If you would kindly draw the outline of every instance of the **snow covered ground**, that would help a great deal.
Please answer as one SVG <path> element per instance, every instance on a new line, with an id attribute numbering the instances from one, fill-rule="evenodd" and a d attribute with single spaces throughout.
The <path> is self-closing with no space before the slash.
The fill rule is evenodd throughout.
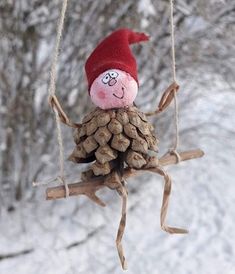
<path id="1" fill-rule="evenodd" d="M 201 159 L 187 162 L 168 168 L 173 180 L 173 186 L 168 217 L 168 224 L 188 228 L 190 232 L 188 235 L 168 235 L 159 228 L 159 215 L 162 196 L 162 179 L 154 175 L 144 175 L 137 181 L 129 184 L 129 197 L 127 225 L 123 242 L 128 265 L 126 273 L 157 274 L 235 274 L 235 206 L 235 165 L 234 142 L 235 99 L 231 92 L 226 94 L 226 83 L 221 83 L 224 93 L 214 95 L 213 86 L 209 92 L 200 87 L 201 99 L 191 104 L 194 120 L 190 117 L 184 116 L 181 123 L 182 129 L 186 129 L 190 126 L 201 124 L 209 124 L 196 131 L 190 131 L 183 135 L 182 139 L 186 138 L 192 140 L 192 148 L 201 147 L 207 154 Z M 117 194 L 105 189 L 100 194 L 107 203 L 107 208 L 99 208 L 83 197 L 60 200 L 52 202 L 44 200 L 44 188 L 37 188 L 37 196 L 34 204 L 21 203 L 17 205 L 19 209 L 10 213 L 3 211 L 0 220 L 0 274 L 57 274 L 84 273 L 89 274 L 122 273 L 115 245 L 115 239 L 120 215 L 120 201 Z M 220 107 L 219 101 L 223 102 Z"/>

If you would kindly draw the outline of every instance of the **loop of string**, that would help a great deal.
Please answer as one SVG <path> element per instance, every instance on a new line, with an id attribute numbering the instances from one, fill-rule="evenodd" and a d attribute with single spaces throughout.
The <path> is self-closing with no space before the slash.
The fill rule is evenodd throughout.
<path id="1" fill-rule="evenodd" d="M 50 74 L 50 78 L 49 91 L 48 89 L 49 94 L 49 98 L 52 97 L 56 97 L 56 87 L 57 69 L 57 65 L 59 53 L 60 45 L 64 23 L 65 15 L 67 7 L 68 0 L 63 0 L 62 8 L 58 22 L 57 29 L 57 33 L 55 46 L 53 56 Z M 65 187 L 66 197 L 70 196 L 69 195 L 69 189 L 67 184 L 65 180 L 64 167 L 64 149 L 62 135 L 60 121 L 59 114 L 55 107 L 53 107 L 53 110 L 55 114 L 56 125 L 57 131 L 57 137 L 59 148 L 59 157 L 60 175 L 56 178 L 63 183 L 64 183 Z"/>
<path id="2" fill-rule="evenodd" d="M 170 154 L 171 153 L 175 155 L 177 159 L 177 163 L 179 163 L 181 160 L 179 153 L 178 154 L 177 149 L 179 145 L 179 115 L 178 102 L 176 92 L 176 90 L 174 90 L 174 114 L 175 134 L 175 138 L 173 146 L 173 149 L 170 150 Z M 170 23 L 171 29 L 170 30 L 171 36 L 171 43 L 172 63 L 172 70 L 173 80 L 176 84 L 176 70 L 175 51 L 175 45 L 174 26 L 174 13 L 173 15 L 174 9 L 174 0 L 169 0 L 170 2 Z"/>

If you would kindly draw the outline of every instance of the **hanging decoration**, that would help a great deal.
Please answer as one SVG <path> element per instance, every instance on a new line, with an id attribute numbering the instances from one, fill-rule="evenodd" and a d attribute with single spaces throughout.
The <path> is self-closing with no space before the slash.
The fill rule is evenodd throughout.
<path id="1" fill-rule="evenodd" d="M 127 179 L 141 172 L 149 171 L 161 175 L 164 180 L 164 188 L 160 219 L 161 228 L 168 233 L 187 233 L 187 230 L 166 225 L 166 218 L 171 190 L 171 179 L 164 166 L 191 159 L 202 157 L 204 153 L 199 149 L 178 153 L 179 136 L 178 131 L 178 107 L 176 94 L 180 86 L 176 83 L 174 41 L 173 4 L 171 0 L 171 27 L 173 83 L 169 86 L 163 94 L 157 109 L 153 112 L 145 113 L 137 108 L 134 101 L 138 93 L 139 86 L 136 60 L 129 45 L 150 40 L 147 35 L 126 28 L 116 30 L 100 42 L 87 59 L 85 66 L 89 96 L 96 107 L 84 117 L 80 124 L 73 123 L 63 110 L 55 94 L 56 72 L 56 67 L 66 8 L 68 0 L 64 0 L 58 26 L 56 43 L 52 65 L 49 93 L 49 102 L 55 114 L 57 127 L 58 142 L 60 150 L 60 175 L 56 178 L 65 184 L 48 188 L 45 197 L 49 200 L 78 195 L 85 195 L 98 205 L 105 206 L 104 202 L 96 195 L 97 191 L 104 187 L 114 190 L 119 194 L 122 200 L 121 218 L 116 239 L 118 253 L 123 270 L 127 268 L 122 245 L 122 239 L 126 223 L 126 214 L 128 193 L 127 188 Z M 175 103 L 175 120 L 176 136 L 173 148 L 159 159 L 157 155 L 158 149 L 158 140 L 153 125 L 149 122 L 147 117 L 160 113 L 168 107 L 173 99 Z M 64 153 L 60 122 L 74 129 L 74 137 L 75 147 L 68 159 L 77 164 L 90 163 L 88 169 L 81 174 L 81 182 L 67 183 L 64 173 Z"/>

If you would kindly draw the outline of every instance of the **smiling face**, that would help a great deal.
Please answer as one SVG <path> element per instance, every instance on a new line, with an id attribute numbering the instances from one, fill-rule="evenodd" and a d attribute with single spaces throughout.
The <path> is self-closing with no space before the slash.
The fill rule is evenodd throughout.
<path id="1" fill-rule="evenodd" d="M 136 97 L 138 89 L 137 83 L 134 79 L 130 74 L 120 70 L 116 69 L 110 69 L 99 75 L 94 81 L 91 86 L 90 90 L 90 94 L 92 102 L 99 107 L 103 109 L 120 108 L 127 107 L 132 105 Z"/>

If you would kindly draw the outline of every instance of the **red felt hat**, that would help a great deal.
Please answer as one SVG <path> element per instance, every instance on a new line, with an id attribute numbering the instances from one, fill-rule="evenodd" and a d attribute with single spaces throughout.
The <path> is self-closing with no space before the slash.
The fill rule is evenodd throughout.
<path id="1" fill-rule="evenodd" d="M 137 68 L 136 60 L 131 51 L 129 45 L 135 43 L 149 40 L 149 38 L 146 34 L 142 33 L 135 32 L 129 29 L 119 29 L 112 33 L 102 41 L 101 41 L 88 58 L 85 65 L 85 69 L 88 82 L 88 89 L 89 91 L 93 82 L 100 74 L 109 69 L 119 69 L 129 73 L 138 83 Z"/>

